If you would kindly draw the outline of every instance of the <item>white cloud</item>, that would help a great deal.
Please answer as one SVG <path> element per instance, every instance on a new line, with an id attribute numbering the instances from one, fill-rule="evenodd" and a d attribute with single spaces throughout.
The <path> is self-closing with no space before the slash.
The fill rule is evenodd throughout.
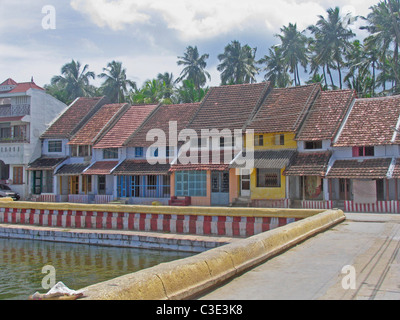
<path id="1" fill-rule="evenodd" d="M 299 26 L 306 27 L 312 18 L 315 20 L 317 15 L 324 12 L 324 8 L 316 1 L 299 1 L 287 0 L 278 2 L 274 0 L 250 0 L 246 1 L 230 0 L 137 0 L 133 2 L 129 0 L 71 0 L 72 8 L 88 16 L 97 25 L 101 27 L 108 27 L 114 30 L 120 30 L 136 23 L 156 23 L 160 21 L 153 21 L 153 16 L 162 17 L 163 23 L 170 29 L 176 30 L 182 39 L 186 40 L 193 39 L 203 39 L 210 38 L 233 31 L 240 31 L 247 28 L 255 28 L 262 26 L 268 30 L 276 32 L 277 28 L 289 22 L 297 22 Z"/>

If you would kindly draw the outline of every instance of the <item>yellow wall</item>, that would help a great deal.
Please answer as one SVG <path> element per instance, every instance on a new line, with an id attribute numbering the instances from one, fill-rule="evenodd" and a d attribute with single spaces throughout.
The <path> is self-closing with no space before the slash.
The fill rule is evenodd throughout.
<path id="1" fill-rule="evenodd" d="M 297 149 L 297 141 L 295 141 L 295 134 L 291 132 L 279 132 L 277 133 L 268 133 L 262 134 L 263 136 L 264 145 L 262 146 L 254 146 L 255 150 L 266 150 L 287 149 Z M 275 136 L 280 134 L 284 134 L 285 138 L 285 144 L 283 145 L 276 145 L 275 142 Z M 251 139 L 250 141 L 254 139 L 253 135 L 247 135 L 249 136 L 245 138 L 247 139 Z M 261 134 L 254 134 L 256 136 Z"/>
<path id="2" fill-rule="evenodd" d="M 281 187 L 277 188 L 261 188 L 257 187 L 257 171 L 256 169 L 252 171 L 251 178 L 251 199 L 260 200 L 264 199 L 267 200 L 271 200 L 282 199 L 286 198 L 286 177 L 282 175 L 285 169 L 284 167 L 281 171 Z"/>

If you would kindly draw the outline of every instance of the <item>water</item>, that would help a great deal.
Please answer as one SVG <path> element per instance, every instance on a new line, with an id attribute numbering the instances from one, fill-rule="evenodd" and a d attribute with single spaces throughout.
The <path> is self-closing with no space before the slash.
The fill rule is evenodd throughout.
<path id="1" fill-rule="evenodd" d="M 153 266 L 158 264 L 183 258 L 194 255 L 190 253 L 174 252 L 153 250 L 105 247 L 76 244 L 57 243 L 40 241 L 0 239 L 0 300 L 25 300 L 36 292 L 45 293 L 49 290 L 42 289 L 42 279 L 49 273 L 42 273 L 42 268 L 47 265 L 54 266 L 56 273 L 56 282 L 62 281 L 69 289 L 78 290 L 90 285 Z"/>

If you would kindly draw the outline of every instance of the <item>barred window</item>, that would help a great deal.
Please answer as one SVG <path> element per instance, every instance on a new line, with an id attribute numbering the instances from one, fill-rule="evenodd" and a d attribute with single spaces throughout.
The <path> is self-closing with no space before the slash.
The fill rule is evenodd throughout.
<path id="1" fill-rule="evenodd" d="M 263 188 L 272 187 L 270 188 L 277 187 L 281 187 L 281 174 L 280 170 L 266 169 L 257 169 L 257 187 L 265 187 Z"/>

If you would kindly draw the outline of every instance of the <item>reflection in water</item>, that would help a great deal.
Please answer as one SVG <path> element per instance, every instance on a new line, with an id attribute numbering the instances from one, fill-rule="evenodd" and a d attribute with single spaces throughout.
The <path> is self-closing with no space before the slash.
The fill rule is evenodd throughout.
<path id="1" fill-rule="evenodd" d="M 48 291 L 41 287 L 42 280 L 47 274 L 42 274 L 42 268 L 47 265 L 53 266 L 56 271 L 56 282 L 61 281 L 71 289 L 77 290 L 90 285 L 153 266 L 161 263 L 183 258 L 194 254 L 189 253 L 123 248 L 93 246 L 77 244 L 56 243 L 40 241 L 0 239 L 0 300 L 25 300 L 30 295 L 37 291 L 44 293 Z"/>

